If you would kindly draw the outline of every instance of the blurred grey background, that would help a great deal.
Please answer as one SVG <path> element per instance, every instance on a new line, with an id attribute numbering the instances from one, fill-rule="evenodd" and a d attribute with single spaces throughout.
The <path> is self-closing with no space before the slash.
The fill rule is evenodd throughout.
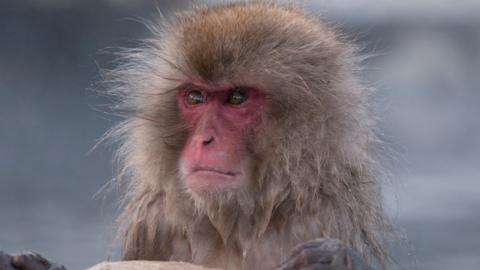
<path id="1" fill-rule="evenodd" d="M 98 66 L 108 65 L 113 57 L 97 52 L 108 47 L 135 46 L 137 39 L 148 36 L 148 30 L 133 18 L 155 18 L 157 5 L 165 15 L 188 5 L 187 1 L 119 0 L 78 1 L 70 0 L 0 0 L 0 250 L 11 252 L 34 250 L 65 265 L 72 270 L 81 269 L 108 258 L 117 259 L 116 248 L 112 248 L 114 221 L 117 210 L 114 195 L 102 192 L 94 196 L 113 176 L 110 149 L 104 148 L 89 152 L 101 135 L 118 120 L 101 112 L 107 100 L 88 90 L 99 78 Z M 378 88 L 376 105 L 382 120 L 380 130 L 389 149 L 391 177 L 384 189 L 387 209 L 404 239 L 394 248 L 399 265 L 404 269 L 478 269 L 480 262 L 480 0 L 415 0 L 393 1 L 369 0 L 304 0 L 307 9 L 319 14 L 353 39 L 368 52 L 378 54 L 366 62 L 366 78 Z"/>

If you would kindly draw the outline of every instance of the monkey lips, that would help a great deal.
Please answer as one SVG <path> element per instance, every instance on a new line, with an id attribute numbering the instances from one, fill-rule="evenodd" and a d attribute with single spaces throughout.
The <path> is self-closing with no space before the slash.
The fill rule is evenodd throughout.
<path id="1" fill-rule="evenodd" d="M 241 182 L 240 178 L 242 173 L 238 172 L 224 171 L 212 168 L 204 167 L 195 167 L 186 177 L 187 185 L 190 189 L 198 193 L 209 191 L 217 191 L 227 189 L 233 189 L 239 186 Z"/>

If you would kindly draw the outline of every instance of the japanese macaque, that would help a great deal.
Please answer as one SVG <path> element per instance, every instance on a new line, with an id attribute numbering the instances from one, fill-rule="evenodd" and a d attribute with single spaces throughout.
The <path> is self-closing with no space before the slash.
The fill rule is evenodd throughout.
<path id="1" fill-rule="evenodd" d="M 294 6 L 261 2 L 229 4 L 180 12 L 173 21 L 151 26 L 154 35 L 141 48 L 125 50 L 122 64 L 106 74 L 110 91 L 119 101 L 116 108 L 127 114 L 126 120 L 108 134 L 122 143 L 117 155 L 122 165 L 121 175 L 129 184 L 124 211 L 120 218 L 120 235 L 123 240 L 123 259 L 130 260 L 186 261 L 203 266 L 232 269 L 360 269 L 359 265 L 378 268 L 386 268 L 389 258 L 384 238 L 390 227 L 384 215 L 378 181 L 379 168 L 376 156 L 377 140 L 372 132 L 373 122 L 368 110 L 368 91 L 358 83 L 355 77 L 356 64 L 352 47 L 319 19 Z"/>

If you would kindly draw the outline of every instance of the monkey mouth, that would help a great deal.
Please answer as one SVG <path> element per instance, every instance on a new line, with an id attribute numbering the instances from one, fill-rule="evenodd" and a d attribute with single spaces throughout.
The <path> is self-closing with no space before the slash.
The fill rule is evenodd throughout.
<path id="1" fill-rule="evenodd" d="M 218 169 L 207 167 L 203 167 L 197 166 L 192 169 L 191 174 L 193 174 L 197 172 L 204 172 L 216 174 L 220 174 L 220 175 L 233 177 L 237 175 L 238 173 L 233 172 L 229 171 L 223 171 Z"/>
<path id="2" fill-rule="evenodd" d="M 241 184 L 241 173 L 228 170 L 223 170 L 210 167 L 196 166 L 191 169 L 189 174 L 185 178 L 187 187 L 197 194 L 202 194 L 206 192 L 221 192 L 225 190 L 232 190 L 238 188 Z"/>

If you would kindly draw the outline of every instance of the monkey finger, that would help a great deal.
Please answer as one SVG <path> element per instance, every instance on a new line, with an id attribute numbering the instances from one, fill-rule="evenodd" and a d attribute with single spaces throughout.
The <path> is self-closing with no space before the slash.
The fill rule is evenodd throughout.
<path id="1" fill-rule="evenodd" d="M 304 252 L 305 249 L 312 248 L 317 246 L 320 244 L 317 242 L 320 242 L 324 240 L 325 239 L 320 238 L 319 239 L 311 240 L 308 241 L 298 245 L 295 247 L 293 249 L 290 253 L 289 255 L 282 264 L 283 265 L 287 262 L 291 261 L 298 257 L 300 253 Z"/>
<path id="2" fill-rule="evenodd" d="M 347 249 L 347 252 L 346 252 L 352 263 L 353 267 L 354 270 L 374 270 L 368 265 L 367 265 L 363 258 L 355 251 L 351 249 Z"/>
<path id="3" fill-rule="evenodd" d="M 345 270 L 349 269 L 345 266 L 329 265 L 318 263 L 320 264 L 313 264 L 302 268 L 299 270 Z"/>
<path id="4" fill-rule="evenodd" d="M 330 265 L 341 265 L 345 264 L 344 260 L 345 256 L 345 249 L 341 243 L 341 242 L 335 239 L 321 239 L 309 241 L 301 245 L 296 247 L 289 258 L 281 265 L 280 264 L 280 269 L 296 269 L 313 265 L 317 264 L 325 266 Z"/>
<path id="5" fill-rule="evenodd" d="M 51 267 L 51 263 L 40 255 L 36 253 L 31 252 L 27 252 L 27 253 L 18 254 L 12 256 L 12 265 L 16 268 L 22 270 L 47 270 Z"/>
<path id="6" fill-rule="evenodd" d="M 319 263 L 326 265 L 331 264 L 334 259 L 332 255 L 328 252 L 324 252 L 324 250 L 320 247 L 315 246 L 313 247 L 309 247 L 303 248 L 293 256 L 286 260 L 280 267 L 280 269 L 296 269 L 312 265 L 312 264 Z"/>

